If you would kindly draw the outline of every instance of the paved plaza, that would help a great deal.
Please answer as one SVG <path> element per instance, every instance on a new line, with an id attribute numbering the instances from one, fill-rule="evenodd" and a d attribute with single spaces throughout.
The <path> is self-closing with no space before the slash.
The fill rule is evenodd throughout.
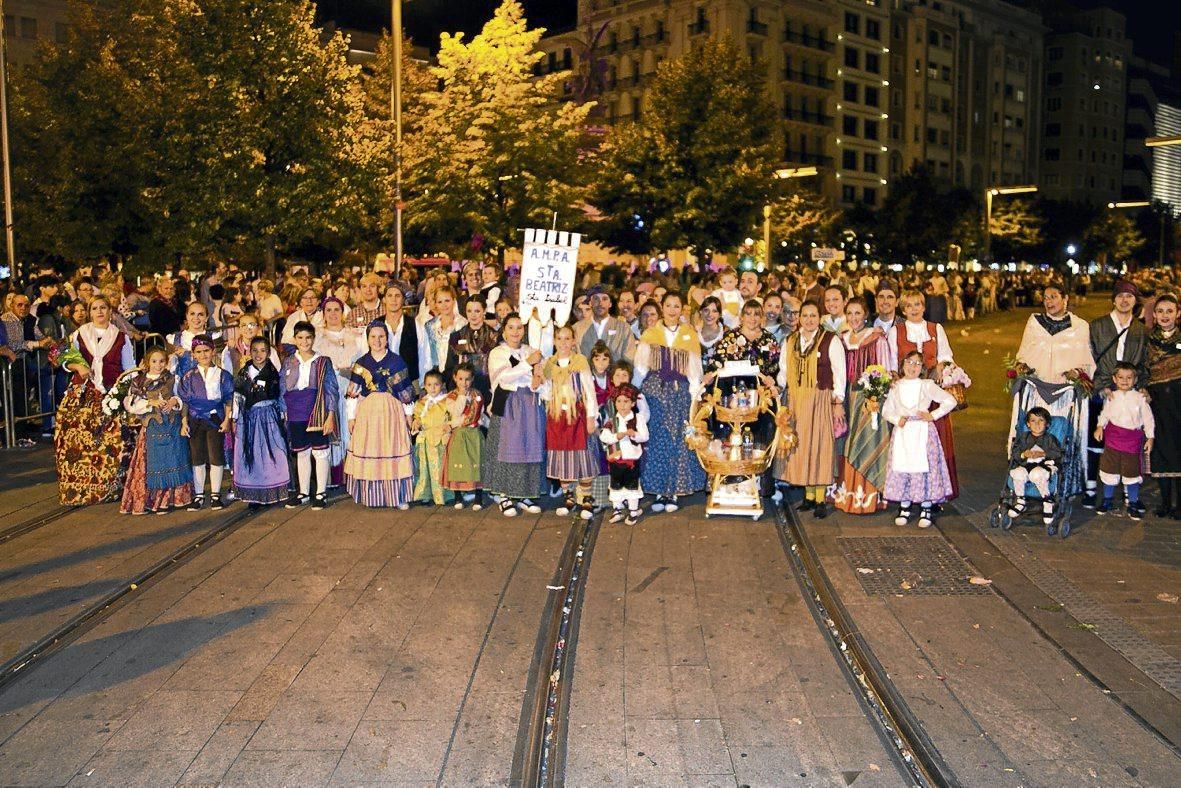
<path id="1" fill-rule="evenodd" d="M 339 500 L 324 511 L 273 509 L 248 518 L 134 591 L 128 585 L 238 511 L 125 518 L 111 505 L 72 511 L 0 544 L 0 656 L 6 663 L 127 586 L 130 592 L 71 641 L 0 688 L 0 785 L 504 785 L 513 781 L 543 614 L 572 523 L 549 512 L 508 520 L 495 513 L 416 507 L 407 512 L 373 511 Z M 892 526 L 892 516 L 801 518 L 802 527 L 858 631 L 961 785 L 1173 785 L 1181 767 L 1181 625 L 1181 528 L 1176 522 L 1078 513 L 1071 538 L 1047 537 L 1039 525 L 1004 531 L 989 528 L 986 516 L 1000 489 L 1008 414 L 998 370 L 1024 314 L 994 316 L 949 332 L 958 357 L 975 380 L 969 409 L 955 416 L 964 495 L 929 531 Z M 565 725 L 564 781 L 568 785 L 903 785 L 908 780 L 803 592 L 773 519 L 704 518 L 700 498 L 674 514 L 646 516 L 634 527 L 601 525 L 587 560 Z M 14 471 L 0 488 L 0 530 L 53 515 L 57 504 L 47 454 L 34 452 L 3 459 Z"/>

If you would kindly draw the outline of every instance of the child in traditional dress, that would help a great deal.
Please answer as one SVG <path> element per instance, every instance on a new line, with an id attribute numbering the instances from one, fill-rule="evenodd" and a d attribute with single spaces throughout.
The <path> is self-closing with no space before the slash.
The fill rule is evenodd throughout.
<path id="1" fill-rule="evenodd" d="M 592 347 L 590 354 L 590 362 L 596 401 L 600 415 L 609 400 L 609 393 L 611 386 L 610 374 L 612 365 L 612 356 L 609 348 L 603 340 L 598 340 Z M 596 509 L 602 509 L 609 499 L 609 470 L 604 452 L 599 451 L 598 473 L 592 483 L 592 496 L 596 502 Z"/>
<path id="2" fill-rule="evenodd" d="M 738 289 L 739 279 L 734 267 L 726 266 L 718 272 L 718 278 L 719 287 L 710 294 L 721 302 L 723 324 L 729 329 L 736 329 L 740 323 L 741 309 L 743 305 L 743 296 Z"/>
<path id="3" fill-rule="evenodd" d="M 283 419 L 279 372 L 273 361 L 274 351 L 266 337 L 256 336 L 249 341 L 247 361 L 235 377 L 236 436 L 233 461 L 233 490 L 236 498 L 249 504 L 251 509 L 284 501 L 288 495 L 290 475 L 286 437 L 283 430 Z"/>
<path id="4" fill-rule="evenodd" d="M 1015 499 L 1008 511 L 1009 518 L 1016 518 L 1027 509 L 1025 491 L 1027 483 L 1032 483 L 1043 500 L 1043 523 L 1048 526 L 1054 521 L 1055 505 L 1050 487 L 1051 477 L 1063 455 L 1061 443 L 1047 430 L 1052 416 L 1045 407 L 1033 407 L 1026 415 L 1026 432 L 1014 438 L 1010 452 L 1010 476 Z"/>
<path id="5" fill-rule="evenodd" d="M 923 355 L 918 351 L 910 351 L 902 361 L 902 378 L 892 385 L 882 409 L 882 416 L 895 428 L 891 437 L 890 453 L 884 492 L 884 499 L 900 503 L 895 525 L 905 526 L 911 517 L 913 503 L 920 503 L 919 528 L 929 528 L 933 523 L 933 506 L 948 499 L 952 491 L 949 471 L 934 423 L 952 412 L 957 404 L 956 399 L 932 380 L 923 378 Z"/>
<path id="6" fill-rule="evenodd" d="M 411 432 L 416 433 L 415 448 L 417 475 L 414 494 L 414 502 L 441 505 L 451 502 L 453 495 L 442 483 L 449 411 L 445 400 L 447 395 L 443 374 L 437 370 L 431 370 L 423 377 L 424 392 L 415 405 L 411 425 Z"/>
<path id="7" fill-rule="evenodd" d="M 591 483 L 598 472 L 598 454 L 591 441 L 597 425 L 598 408 L 591 371 L 586 357 L 575 351 L 575 336 L 572 326 L 563 326 L 554 332 L 555 353 L 544 363 L 541 397 L 546 405 L 546 438 L 547 476 L 557 480 L 565 490 L 565 502 L 555 510 L 559 516 L 568 516 L 578 507 L 581 519 L 589 520 L 593 516 L 594 502 Z"/>
<path id="8" fill-rule="evenodd" d="M 609 522 L 635 525 L 641 515 L 640 502 L 643 496 L 640 480 L 640 465 L 643 454 L 643 444 L 648 440 L 647 417 L 636 408 L 640 394 L 632 384 L 623 384 L 614 390 L 612 397 L 614 414 L 603 426 L 600 432 L 600 439 L 606 448 L 610 477 L 609 498 L 614 510 Z"/>
<path id="9" fill-rule="evenodd" d="M 1106 514 L 1112 510 L 1112 501 L 1116 487 L 1123 482 L 1128 515 L 1133 520 L 1141 520 L 1146 510 L 1139 496 L 1142 479 L 1142 460 L 1145 452 L 1152 452 L 1156 421 L 1144 392 L 1134 389 L 1137 377 L 1135 364 L 1120 361 L 1116 364 L 1113 379 L 1114 390 L 1104 402 L 1094 437 L 1105 442 L 1099 466 L 1099 479 L 1103 486 L 1103 499 L 1096 510 L 1096 514 Z"/>
<path id="10" fill-rule="evenodd" d="M 141 417 L 142 423 L 133 451 L 120 506 L 121 513 L 142 514 L 150 512 L 165 514 L 169 509 L 185 507 L 192 501 L 193 489 L 188 443 L 181 434 L 181 401 L 174 395 L 175 377 L 168 370 L 168 354 L 161 347 L 153 347 L 145 355 L 141 370 L 132 377 L 124 403 L 127 412 Z"/>
<path id="11" fill-rule="evenodd" d="M 204 505 L 204 490 L 207 475 L 210 483 L 210 508 L 214 510 L 222 509 L 221 489 L 224 469 L 226 462 L 224 437 L 231 424 L 233 390 L 233 380 L 230 374 L 215 364 L 213 340 L 206 334 L 200 334 L 192 339 L 192 355 L 196 366 L 185 374 L 178 385 L 177 395 L 185 407 L 181 435 L 188 436 L 195 495 L 188 511 L 200 511 Z"/>
<path id="12" fill-rule="evenodd" d="M 299 487 L 298 494 L 291 494 L 286 508 L 296 508 L 310 501 L 313 509 L 323 509 L 327 504 L 326 491 L 330 476 L 330 449 L 332 438 L 336 431 L 335 421 L 338 410 L 339 390 L 337 375 L 330 358 L 314 352 L 316 329 L 309 321 L 298 321 L 294 328 L 295 352 L 284 360 L 280 378 L 280 387 L 287 419 L 288 440 L 291 451 L 295 453 Z M 311 491 L 313 465 L 315 470 L 316 490 L 314 497 Z"/>
<path id="13" fill-rule="evenodd" d="M 446 444 L 442 466 L 442 487 L 456 493 L 455 509 L 464 509 L 463 495 L 475 493 L 471 509 L 478 512 L 483 506 L 483 495 L 480 478 L 480 459 L 483 441 L 480 425 L 483 417 L 484 401 L 480 392 L 474 388 L 475 369 L 469 362 L 462 362 L 456 368 L 453 374 L 454 389 L 446 395 L 444 402 L 447 412 L 447 421 L 445 427 Z"/>

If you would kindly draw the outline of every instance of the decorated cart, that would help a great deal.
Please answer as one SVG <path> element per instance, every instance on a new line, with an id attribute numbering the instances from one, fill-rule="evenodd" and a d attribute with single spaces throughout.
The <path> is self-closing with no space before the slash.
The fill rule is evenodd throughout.
<path id="1" fill-rule="evenodd" d="M 706 518 L 715 515 L 748 516 L 757 521 L 764 513 L 761 496 L 761 477 L 778 453 L 790 451 L 796 441 L 789 409 L 779 405 L 777 398 L 768 387 L 760 385 L 756 369 L 747 362 L 728 362 L 719 373 L 713 389 L 704 395 L 691 415 L 685 431 L 686 444 L 695 452 L 709 479 L 709 493 L 705 508 Z"/>

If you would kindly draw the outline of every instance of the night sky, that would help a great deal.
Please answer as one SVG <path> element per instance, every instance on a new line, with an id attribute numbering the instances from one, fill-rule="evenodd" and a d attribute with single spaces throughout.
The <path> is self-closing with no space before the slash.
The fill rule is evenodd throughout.
<path id="1" fill-rule="evenodd" d="M 439 33 L 460 31 L 477 32 L 499 4 L 500 0 L 404 0 L 403 9 L 407 29 L 416 42 L 437 49 Z M 1073 0 L 1072 4 L 1079 7 L 1109 6 L 1124 13 L 1128 20 L 1128 33 L 1132 37 L 1136 53 L 1164 65 L 1172 65 L 1178 27 L 1175 17 L 1162 11 L 1172 3 L 1165 0 Z M 317 0 L 322 16 L 336 20 L 341 25 L 371 30 L 388 29 L 390 17 L 390 0 Z M 532 25 L 545 27 L 552 31 L 571 28 L 575 23 L 575 0 L 524 0 L 527 17 Z M 1039 0 L 1024 0 L 1023 5 L 1039 5 Z M 1056 0 L 1040 0 L 1048 4 Z"/>

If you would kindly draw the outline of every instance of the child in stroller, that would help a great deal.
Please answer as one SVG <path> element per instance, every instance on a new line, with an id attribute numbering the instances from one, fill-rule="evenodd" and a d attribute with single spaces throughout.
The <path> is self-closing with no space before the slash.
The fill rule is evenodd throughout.
<path id="1" fill-rule="evenodd" d="M 1049 411 L 1042 407 L 1034 407 L 1027 412 L 1025 422 L 1027 431 L 1015 437 L 1011 445 L 1009 477 L 1011 481 L 1014 498 L 1006 512 L 1010 520 L 1015 520 L 1027 510 L 1026 493 L 1028 483 L 1033 486 L 1042 500 L 1043 524 L 1048 527 L 1053 524 L 1055 513 L 1055 503 L 1051 488 L 1051 480 L 1063 455 L 1062 445 L 1048 430 L 1051 419 Z"/>

